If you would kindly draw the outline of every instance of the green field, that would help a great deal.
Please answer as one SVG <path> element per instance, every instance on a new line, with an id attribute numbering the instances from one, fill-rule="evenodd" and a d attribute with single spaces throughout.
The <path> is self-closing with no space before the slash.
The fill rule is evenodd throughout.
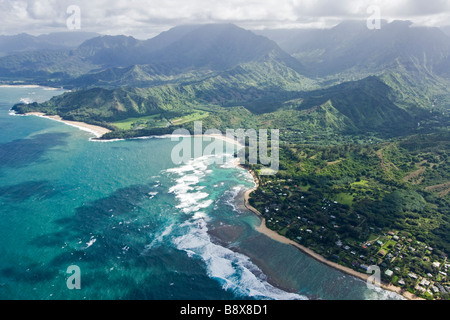
<path id="1" fill-rule="evenodd" d="M 359 181 L 352 183 L 352 186 L 363 187 L 368 187 L 369 185 L 369 181 L 365 180 L 360 180 L 362 181 Z"/>
<path id="2" fill-rule="evenodd" d="M 111 123 L 119 129 L 124 130 L 134 130 L 141 129 L 149 127 L 154 128 L 162 128 L 166 127 L 170 125 L 180 125 L 199 120 L 203 119 L 209 116 L 209 113 L 204 111 L 200 111 L 192 113 L 179 117 L 180 116 L 172 118 L 163 116 L 159 114 L 148 116 L 139 117 L 131 118 Z"/>
<path id="3" fill-rule="evenodd" d="M 144 126 L 148 126 L 150 123 L 155 127 L 164 127 L 167 125 L 168 121 L 164 119 L 160 119 L 160 115 L 151 115 L 153 116 L 148 116 L 136 118 L 130 118 L 120 121 L 112 123 L 113 125 L 122 130 L 130 130 L 134 128 L 139 127 L 140 125 Z"/>
<path id="4" fill-rule="evenodd" d="M 199 111 L 194 113 L 174 119 L 170 119 L 171 123 L 174 125 L 180 125 L 191 122 L 196 121 L 198 121 L 206 118 L 209 116 L 209 112 L 203 111 Z"/>
<path id="5" fill-rule="evenodd" d="M 352 206 L 354 198 L 355 197 L 351 194 L 345 193 L 338 193 L 334 198 L 334 200 L 341 204 L 348 205 L 348 206 Z"/>

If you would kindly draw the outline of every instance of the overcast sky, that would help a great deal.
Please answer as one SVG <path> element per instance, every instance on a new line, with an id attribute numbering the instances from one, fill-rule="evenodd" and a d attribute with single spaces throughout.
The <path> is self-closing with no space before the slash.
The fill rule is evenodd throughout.
<path id="1" fill-rule="evenodd" d="M 439 26 L 450 26 L 450 0 L 243 0 L 113 0 L 0 0 L 0 34 L 15 34 L 24 32 L 34 34 L 67 31 L 67 20 L 71 20 L 73 28 L 81 27 L 81 31 L 98 32 L 104 34 L 124 34 L 142 38 L 149 38 L 176 25 L 187 24 L 230 22 L 248 29 L 307 27 L 330 27 L 346 19 L 367 19 L 374 11 L 368 12 L 368 8 L 375 5 L 380 9 L 382 19 L 391 20 L 397 19 L 413 21 L 416 25 Z M 79 8 L 79 24 L 75 20 L 78 16 L 77 12 L 67 13 L 67 9 L 74 5 Z"/>

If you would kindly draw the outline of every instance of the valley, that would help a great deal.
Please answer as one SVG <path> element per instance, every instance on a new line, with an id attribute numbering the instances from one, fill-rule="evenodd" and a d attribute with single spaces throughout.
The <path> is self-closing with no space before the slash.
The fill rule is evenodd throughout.
<path id="1" fill-rule="evenodd" d="M 279 129 L 281 140 L 280 172 L 273 176 L 261 176 L 258 165 L 246 166 L 255 172 L 260 182 L 258 189 L 251 194 L 250 203 L 261 213 L 270 229 L 337 263 L 363 273 L 371 264 L 381 267 L 383 281 L 426 299 L 450 299 L 450 283 L 447 258 L 450 252 L 450 154 L 450 80 L 449 75 L 450 37 L 438 28 L 412 28 L 407 21 L 394 21 L 377 30 L 368 30 L 363 22 L 345 22 L 331 29 L 251 31 L 229 24 L 176 27 L 146 41 L 124 36 L 105 36 L 93 37 L 70 49 L 58 48 L 53 51 L 29 51 L 10 54 L 0 59 L 0 80 L 4 83 L 30 83 L 66 88 L 72 90 L 43 103 L 17 104 L 12 109 L 18 113 L 41 112 L 51 116 L 57 115 L 68 121 L 79 121 L 110 129 L 101 139 L 120 139 L 169 134 L 180 127 L 193 131 L 193 122 L 202 121 L 203 129 Z"/>

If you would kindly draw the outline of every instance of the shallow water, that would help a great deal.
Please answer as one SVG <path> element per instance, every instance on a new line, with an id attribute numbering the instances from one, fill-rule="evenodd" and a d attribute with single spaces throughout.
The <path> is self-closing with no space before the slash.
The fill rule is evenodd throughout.
<path id="1" fill-rule="evenodd" d="M 14 103 L 21 101 L 43 101 L 62 91 L 40 88 L 0 87 L 0 240 L 0 299 L 195 299 L 390 299 L 399 297 L 386 291 L 376 292 L 368 289 L 363 282 L 317 262 L 291 246 L 279 243 L 255 231 L 260 219 L 242 208 L 242 192 L 254 185 L 251 174 L 234 166 L 232 158 L 224 156 L 225 164 L 216 164 L 217 157 L 201 157 L 177 166 L 171 160 L 171 152 L 177 143 L 167 139 L 142 139 L 101 143 L 88 140 L 91 134 L 58 122 L 36 117 L 11 116 L 9 110 Z M 70 265 L 80 266 L 81 274 L 81 290 L 69 290 L 66 283 L 70 274 L 66 272 Z"/>

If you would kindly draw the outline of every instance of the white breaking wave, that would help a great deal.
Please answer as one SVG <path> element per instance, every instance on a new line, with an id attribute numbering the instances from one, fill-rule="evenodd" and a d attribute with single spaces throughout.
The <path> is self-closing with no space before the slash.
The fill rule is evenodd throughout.
<path id="1" fill-rule="evenodd" d="M 223 290 L 228 290 L 240 296 L 266 299 L 283 300 L 306 299 L 305 297 L 294 293 L 288 293 L 269 284 L 265 275 L 247 256 L 212 242 L 208 232 L 207 222 L 211 219 L 203 210 L 213 204 L 213 200 L 208 199 L 209 195 L 199 183 L 213 171 L 207 169 L 215 161 L 215 156 L 206 156 L 194 159 L 179 167 L 167 170 L 168 173 L 176 174 L 175 184 L 168 191 L 174 194 L 179 203 L 176 208 L 187 215 L 191 215 L 186 222 L 176 227 L 176 231 L 171 227 L 167 229 L 150 244 L 149 249 L 161 240 L 162 236 L 171 233 L 172 241 L 176 248 L 185 252 L 190 257 L 198 257 L 205 263 L 208 276 L 222 284 Z M 242 187 L 238 186 L 229 191 L 232 199 L 240 192 Z M 222 167 L 231 167 L 233 160 Z"/>
<path id="2" fill-rule="evenodd" d="M 161 241 L 163 236 L 171 235 L 173 245 L 178 249 L 183 251 L 190 257 L 195 257 L 200 259 L 205 263 L 208 276 L 221 284 L 224 290 L 229 290 L 239 296 L 279 300 L 305 300 L 304 296 L 293 293 L 286 292 L 269 284 L 265 275 L 247 256 L 212 242 L 208 232 L 207 224 L 210 218 L 204 210 L 213 204 L 213 200 L 207 198 L 211 195 L 204 191 L 209 189 L 204 186 L 200 185 L 203 179 L 213 172 L 208 167 L 216 162 L 218 156 L 205 156 L 191 160 L 186 164 L 166 171 L 176 175 L 175 183 L 169 190 L 179 202 L 176 208 L 188 216 L 188 220 L 174 229 L 173 225 L 168 228 L 147 247 L 151 248 Z M 227 192 L 232 200 L 242 190 L 242 186 L 238 186 Z M 221 167 L 228 168 L 234 167 L 234 159 L 230 155 Z"/>
<path id="3" fill-rule="evenodd" d="M 225 192 L 227 200 L 226 201 L 227 204 L 233 208 L 233 211 L 238 212 L 240 211 L 236 205 L 236 198 L 239 194 L 241 192 L 244 190 L 248 189 L 242 186 L 237 186 L 230 190 L 229 190 Z"/>
<path id="4" fill-rule="evenodd" d="M 234 168 L 236 166 L 236 162 L 238 162 L 238 159 L 233 156 L 228 156 L 225 160 L 225 161 L 221 166 L 221 168 L 226 168 L 224 169 L 230 168 Z"/>
<path id="5" fill-rule="evenodd" d="M 123 141 L 127 141 L 124 139 L 116 139 L 102 140 L 90 138 L 89 140 L 92 142 L 109 143 Z"/>
<path id="6" fill-rule="evenodd" d="M 158 196 L 158 192 L 149 192 L 148 194 L 150 199 L 153 199 L 157 194 Z"/>
<path id="7" fill-rule="evenodd" d="M 9 111 L 9 115 L 12 116 L 26 116 L 24 115 L 15 113 L 17 112 L 11 109 Z"/>
<path id="8" fill-rule="evenodd" d="M 98 239 L 96 239 L 92 236 L 89 242 L 86 243 L 86 247 L 83 249 L 87 249 L 93 245 L 97 240 Z"/>
<path id="9" fill-rule="evenodd" d="M 369 290 L 364 294 L 365 298 L 365 300 L 406 300 L 404 297 L 392 291 L 386 290 L 383 289 L 379 287 L 373 286 L 373 288 Z"/>
<path id="10" fill-rule="evenodd" d="M 212 171 L 208 169 L 208 165 L 211 160 L 213 160 L 213 156 L 204 156 L 190 161 L 185 165 L 175 168 L 166 170 L 167 172 L 176 174 L 180 177 L 176 180 L 176 184 L 169 189 L 169 193 L 173 193 L 179 202 L 176 208 L 181 210 L 184 214 L 194 214 L 199 210 L 207 208 L 213 204 L 213 200 L 207 199 L 209 195 L 208 193 L 203 191 L 203 187 L 198 185 L 202 178 L 211 173 Z"/>
<path id="11" fill-rule="evenodd" d="M 220 245 L 213 243 L 208 233 L 207 222 L 203 219 L 198 219 L 185 222 L 180 228 L 185 229 L 185 234 L 174 238 L 172 241 L 177 249 L 185 251 L 189 257 L 197 257 L 203 260 L 206 265 L 208 276 L 219 281 L 222 285 L 223 289 L 231 291 L 240 296 L 242 296 L 265 299 L 284 300 L 306 300 L 306 297 L 293 293 L 286 292 L 273 286 L 267 282 L 266 276 L 262 272 L 247 256 L 233 251 Z"/>

